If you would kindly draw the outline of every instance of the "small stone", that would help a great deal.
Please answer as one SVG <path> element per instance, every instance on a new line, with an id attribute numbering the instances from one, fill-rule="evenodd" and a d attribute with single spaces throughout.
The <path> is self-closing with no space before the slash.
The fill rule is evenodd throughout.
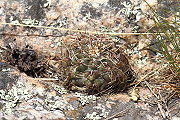
<path id="1" fill-rule="evenodd" d="M 47 19 L 50 20 L 56 20 L 60 15 L 61 14 L 57 12 L 50 10 L 52 11 L 47 12 L 46 15 Z"/>
<path id="2" fill-rule="evenodd" d="M 53 44 L 51 44 L 50 47 L 53 48 L 56 46 Z"/>
<path id="3" fill-rule="evenodd" d="M 18 2 L 14 2 L 13 4 L 12 2 L 11 8 L 14 10 L 16 10 L 19 6 Z"/>

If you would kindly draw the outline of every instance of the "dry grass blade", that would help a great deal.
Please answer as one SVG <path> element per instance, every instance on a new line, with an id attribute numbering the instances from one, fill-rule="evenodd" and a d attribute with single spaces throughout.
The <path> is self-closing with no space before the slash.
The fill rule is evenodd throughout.
<path id="1" fill-rule="evenodd" d="M 164 119 L 171 119 L 172 118 L 170 114 L 170 111 L 165 100 L 165 98 L 163 98 L 159 92 L 157 94 L 157 90 L 155 93 L 154 90 L 153 91 L 152 87 L 146 80 L 145 83 L 146 85 L 152 93 L 157 99 L 157 101 L 156 102 L 158 107 L 161 114 Z"/>
<path id="2" fill-rule="evenodd" d="M 5 23 L 0 22 L 1 25 L 10 25 L 15 26 L 30 27 L 37 28 L 50 29 L 64 31 L 68 31 L 78 33 L 93 34 L 105 35 L 103 34 L 108 35 L 147 35 L 162 34 L 162 35 L 165 33 L 149 33 L 151 32 L 143 33 L 120 33 L 112 32 L 114 33 L 110 32 L 104 32 L 94 31 L 96 32 L 90 31 L 79 30 L 69 29 L 63 28 L 49 27 L 45 26 L 31 25 L 21 24 Z M 1 35 L 6 35 L 15 36 L 13 35 L 18 36 L 25 36 L 23 35 L 17 35 L 8 33 L 4 33 Z M 41 35 L 33 34 L 31 34 L 29 35 L 27 36 L 39 36 Z M 53 36 L 52 34 L 52 37 L 62 37 L 60 36 Z M 171 34 L 175 34 L 177 33 L 173 33 Z M 43 36 L 46 37 L 48 36 Z"/>
<path id="3" fill-rule="evenodd" d="M 132 91 L 135 91 L 136 87 L 142 82 L 148 79 L 149 78 L 153 77 L 155 74 L 162 70 L 166 67 L 168 66 L 162 66 L 161 68 L 157 68 L 150 72 L 145 75 L 139 79 L 138 79 L 137 83 L 134 83 L 135 85 Z"/>
<path id="4" fill-rule="evenodd" d="M 60 79 L 50 78 L 34 78 L 34 80 L 47 81 L 58 81 Z"/>
<path id="5" fill-rule="evenodd" d="M 180 74 L 180 68 L 179 64 L 180 56 L 178 55 L 180 52 L 180 48 L 179 43 L 180 45 L 179 31 L 180 23 L 179 25 L 180 19 L 179 20 L 180 16 L 179 17 L 178 13 L 173 13 L 173 19 L 171 20 L 170 21 L 165 18 L 164 18 L 157 14 L 157 12 L 150 6 L 146 0 L 144 0 L 150 8 L 153 13 L 152 14 L 152 18 L 155 24 L 155 33 L 158 33 L 153 35 L 155 39 L 153 43 L 152 41 L 152 44 L 155 44 L 150 48 L 158 52 L 163 55 L 167 62 L 173 69 L 176 73 L 176 74 Z M 162 34 L 163 33 L 165 34 Z"/>
<path id="6" fill-rule="evenodd" d="M 132 106 L 129 107 L 129 105 L 127 108 L 109 117 L 104 120 L 112 120 L 113 118 L 117 118 L 121 117 L 126 114 L 127 114 L 127 113 L 131 108 Z"/>

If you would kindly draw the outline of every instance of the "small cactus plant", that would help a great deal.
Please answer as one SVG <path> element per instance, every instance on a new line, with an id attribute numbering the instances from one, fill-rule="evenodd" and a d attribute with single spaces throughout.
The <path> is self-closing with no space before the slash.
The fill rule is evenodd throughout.
<path id="1" fill-rule="evenodd" d="M 73 90 L 77 90 L 89 93 L 90 94 L 96 94 L 114 92 L 118 92 L 126 89 L 129 83 L 133 81 L 134 77 L 133 72 L 130 66 L 127 58 L 119 46 L 117 42 L 115 42 L 111 39 L 108 39 L 102 35 L 96 36 L 92 36 L 79 35 L 71 44 L 67 43 L 68 44 L 64 43 L 64 44 L 67 49 L 69 56 L 68 62 L 72 63 L 67 67 L 63 69 L 67 71 L 62 73 L 64 74 L 65 72 L 67 77 L 64 83 L 65 86 L 69 89 Z"/>

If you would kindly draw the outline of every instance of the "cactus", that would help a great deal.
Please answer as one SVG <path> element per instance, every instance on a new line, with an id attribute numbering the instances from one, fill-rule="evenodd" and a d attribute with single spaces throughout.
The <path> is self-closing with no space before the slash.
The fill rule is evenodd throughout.
<path id="1" fill-rule="evenodd" d="M 67 49 L 69 56 L 68 56 L 71 63 L 71 65 L 66 68 L 66 72 L 63 72 L 63 74 L 66 73 L 66 79 L 64 82 L 65 87 L 72 90 L 76 90 L 86 92 L 90 94 L 111 93 L 118 92 L 126 89 L 130 82 L 134 81 L 134 77 L 133 72 L 129 64 L 128 60 L 126 56 L 121 49 L 118 44 L 111 39 L 108 39 L 102 35 L 96 36 L 91 36 L 79 35 L 71 44 L 67 43 L 69 44 L 64 43 L 64 44 Z"/>

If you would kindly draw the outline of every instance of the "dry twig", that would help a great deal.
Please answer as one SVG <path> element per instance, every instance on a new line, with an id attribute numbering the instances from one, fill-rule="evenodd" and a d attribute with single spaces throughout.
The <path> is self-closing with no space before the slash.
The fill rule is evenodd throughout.
<path id="1" fill-rule="evenodd" d="M 111 119 L 124 116 L 130 109 L 132 106 L 128 107 L 125 109 L 107 118 L 104 120 L 111 120 Z"/>

